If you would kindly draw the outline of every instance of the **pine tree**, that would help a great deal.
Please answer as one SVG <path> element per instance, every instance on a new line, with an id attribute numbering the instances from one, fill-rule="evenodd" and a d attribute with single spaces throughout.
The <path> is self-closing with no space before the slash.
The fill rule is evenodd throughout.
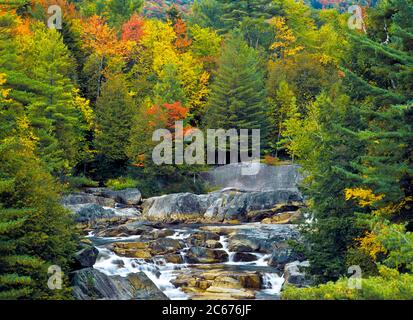
<path id="1" fill-rule="evenodd" d="M 98 165 L 102 171 L 102 175 L 109 174 L 111 170 L 115 171 L 124 167 L 128 160 L 125 149 L 127 147 L 134 114 L 134 103 L 128 91 L 126 77 L 120 74 L 118 75 L 112 75 L 102 87 L 102 94 L 98 99 L 96 105 L 96 129 L 95 146 L 98 156 L 97 155 Z"/>
<path id="2" fill-rule="evenodd" d="M 28 120 L 23 117 L 15 120 L 16 126 L 13 130 L 8 132 L 9 136 L 1 140 L 0 149 L 0 299 L 9 299 L 27 298 L 36 299 L 55 299 L 70 298 L 70 291 L 67 280 L 68 265 L 75 251 L 75 244 L 76 236 L 73 226 L 73 221 L 67 211 L 61 207 L 58 196 L 59 188 L 55 182 L 34 153 L 36 138 L 30 130 Z M 53 265 L 59 266 L 63 272 L 62 285 L 62 290 L 51 290 L 48 286 L 48 268 Z"/>
<path id="3" fill-rule="evenodd" d="M 208 128 L 237 129 L 260 129 L 262 141 L 264 141 L 266 136 L 265 99 L 266 93 L 264 83 L 264 78 L 258 53 L 253 49 L 249 47 L 239 34 L 234 33 L 228 37 L 225 44 L 219 61 L 219 65 L 211 90 L 206 117 L 206 124 Z"/>
<path id="4" fill-rule="evenodd" d="M 18 34 L 19 40 L 18 45 L 13 31 L 19 23 L 17 16 L 10 14 L 0 15 L 0 26 L 2 30 L 0 42 L 5 44 L 0 51 L 0 71 L 7 75 L 7 88 L 11 89 L 10 96 L 13 100 L 13 104 L 23 110 L 28 117 L 35 132 L 39 139 L 38 150 L 42 158 L 47 164 L 50 171 L 60 175 L 69 173 L 76 163 L 85 156 L 85 144 L 84 137 L 87 125 L 84 116 L 77 106 L 75 102 L 78 95 L 74 88 L 71 77 L 73 70 L 73 63 L 59 33 L 55 30 L 50 30 L 39 24 L 33 25 L 34 31 L 27 35 Z"/>
<path id="5" fill-rule="evenodd" d="M 227 30 L 229 30 L 238 27 L 243 20 L 248 18 L 251 19 L 261 19 L 263 20 L 271 18 L 275 13 L 274 9 L 272 6 L 272 0 L 243 0 L 239 1 L 225 0 L 219 0 L 222 4 L 223 10 L 223 14 L 221 18 Z"/>

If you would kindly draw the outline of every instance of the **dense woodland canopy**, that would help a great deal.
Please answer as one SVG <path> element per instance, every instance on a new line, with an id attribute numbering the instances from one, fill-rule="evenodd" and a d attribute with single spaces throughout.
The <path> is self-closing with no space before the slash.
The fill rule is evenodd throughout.
<path id="1" fill-rule="evenodd" d="M 184 165 L 155 166 L 152 162 L 152 132 L 159 127 L 173 129 L 174 121 L 183 120 L 185 130 L 213 128 L 261 128 L 263 161 L 275 165 L 281 161 L 292 161 L 301 165 L 307 176 L 301 187 L 308 200 L 308 210 L 313 216 L 312 222 L 301 225 L 307 244 L 296 247 L 310 259 L 310 271 L 321 286 L 307 289 L 287 288 L 283 296 L 288 299 L 323 298 L 342 299 L 413 298 L 413 168 L 412 164 L 413 82 L 413 0 L 383 0 L 376 3 L 363 3 L 364 30 L 349 29 L 348 1 L 241 0 L 201 0 L 180 2 L 129 0 L 18 0 L 0 6 L 0 298 L 62 299 L 71 297 L 70 289 L 53 291 L 47 288 L 47 267 L 57 265 L 68 271 L 77 240 L 71 215 L 58 203 L 62 194 L 76 188 L 114 183 L 138 186 L 146 196 L 177 191 L 201 192 L 203 187 L 193 183 L 193 176 L 204 167 Z M 346 285 L 347 267 L 360 264 L 363 271 L 363 290 L 351 291 Z M 47 28 L 48 7 L 54 4 L 62 7 L 62 29 Z"/>

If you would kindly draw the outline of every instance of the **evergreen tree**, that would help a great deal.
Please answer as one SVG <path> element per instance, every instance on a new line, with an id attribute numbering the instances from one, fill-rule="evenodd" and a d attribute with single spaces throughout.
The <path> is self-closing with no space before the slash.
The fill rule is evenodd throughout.
<path id="1" fill-rule="evenodd" d="M 128 91 L 126 77 L 123 75 L 120 74 L 116 75 L 112 75 L 102 87 L 102 93 L 99 97 L 96 104 L 96 129 L 95 146 L 97 154 L 98 165 L 102 171 L 102 175 L 113 173 L 117 170 L 122 170 L 126 164 L 128 159 L 125 149 L 128 144 L 134 111 L 134 103 Z"/>
<path id="2" fill-rule="evenodd" d="M 13 31 L 19 23 L 18 18 L 12 14 L 0 15 L 0 27 L 2 31 L 0 40 L 1 44 L 0 57 L 0 71 L 6 74 L 7 81 L 6 85 L 10 90 L 10 96 L 13 100 L 13 104 L 22 108 L 28 117 L 36 135 L 39 139 L 38 151 L 43 159 L 47 164 L 50 171 L 56 174 L 62 174 L 69 173 L 73 166 L 85 156 L 86 147 L 84 136 L 87 127 L 83 112 L 76 105 L 77 93 L 74 89 L 71 79 L 73 64 L 66 47 L 63 43 L 60 35 L 57 31 L 48 29 L 41 25 L 35 25 L 33 33 L 28 35 L 20 35 L 18 45 Z"/>
<path id="3" fill-rule="evenodd" d="M 73 226 L 73 221 L 68 212 L 60 206 L 58 194 L 59 189 L 54 180 L 42 165 L 40 160 L 34 155 L 36 138 L 30 130 L 27 119 L 21 118 L 15 120 L 16 126 L 13 130 L 8 132 L 9 136 L 1 140 L 0 149 L 0 299 L 9 299 L 27 298 L 36 299 L 52 299 L 70 298 L 67 275 L 69 262 L 75 251 L 75 232 Z M 60 267 L 63 273 L 61 290 L 53 290 L 48 287 L 48 280 L 51 275 L 48 271 L 51 265 Z"/>
<path id="4" fill-rule="evenodd" d="M 247 18 L 254 19 L 263 19 L 263 20 L 271 18 L 276 12 L 272 6 L 272 0 L 243 0 L 239 1 L 227 0 L 219 0 L 222 4 L 223 10 L 223 14 L 221 18 L 226 29 L 229 30 L 238 27 L 243 20 Z"/>
<path id="5" fill-rule="evenodd" d="M 266 94 L 264 82 L 264 77 L 258 53 L 253 49 L 249 47 L 239 34 L 233 33 L 228 37 L 221 54 L 219 65 L 211 90 L 206 117 L 206 124 L 208 128 L 237 129 L 261 129 L 261 138 L 264 144 L 266 134 L 266 127 L 265 106 L 266 102 L 265 98 Z"/>

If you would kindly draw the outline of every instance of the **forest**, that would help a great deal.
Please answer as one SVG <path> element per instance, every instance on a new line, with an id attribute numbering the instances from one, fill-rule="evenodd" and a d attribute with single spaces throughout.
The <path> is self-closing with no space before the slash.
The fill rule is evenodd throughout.
<path id="1" fill-rule="evenodd" d="M 182 192 L 207 193 L 209 188 L 194 180 L 208 165 L 173 164 L 157 165 L 152 161 L 152 151 L 157 144 L 152 138 L 154 130 L 165 128 L 174 133 L 175 121 L 183 121 L 183 131 L 215 129 L 260 129 L 261 162 L 271 166 L 296 163 L 305 174 L 300 189 L 306 200 L 306 212 L 311 215 L 311 222 L 303 221 L 298 225 L 305 241 L 293 245 L 295 250 L 308 258 L 313 285 L 303 288 L 286 286 L 281 293 L 281 299 L 413 299 L 413 22 L 413 0 L 348 1 L 248 0 L 145 1 L 141 0 L 5 0 L 0 3 L 0 299 L 73 299 L 69 276 L 81 234 L 70 211 L 60 203 L 64 195 L 86 187 L 137 188 L 147 197 Z M 47 286 L 49 265 L 59 265 L 64 273 L 62 290 L 52 290 Z M 363 270 L 360 290 L 348 288 L 348 267 L 356 265 Z M 359 11 L 349 12 L 350 5 L 358 5 Z"/>

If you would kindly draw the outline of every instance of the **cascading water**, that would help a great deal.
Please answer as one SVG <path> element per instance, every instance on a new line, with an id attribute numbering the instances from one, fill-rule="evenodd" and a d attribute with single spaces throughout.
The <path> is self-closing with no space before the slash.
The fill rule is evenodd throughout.
<path id="1" fill-rule="evenodd" d="M 200 266 L 195 264 L 191 265 L 185 262 L 185 257 L 191 245 L 185 240 L 190 237 L 192 233 L 200 231 L 195 228 L 193 229 L 176 229 L 174 233 L 166 238 L 169 238 L 182 241 L 185 245 L 178 253 L 181 255 L 183 263 L 168 263 L 163 256 L 154 256 L 150 261 L 142 259 L 119 256 L 107 248 L 106 245 L 113 242 L 130 242 L 139 240 L 140 236 L 117 237 L 103 237 L 101 238 L 95 237 L 92 232 L 88 234 L 88 238 L 97 245 L 99 252 L 94 268 L 110 276 L 117 275 L 125 277 L 132 273 L 144 272 L 163 293 L 171 300 L 184 300 L 190 297 L 179 288 L 175 287 L 172 283 L 178 275 L 186 272 L 185 270 Z M 257 260 L 245 262 L 233 260 L 236 253 L 229 250 L 229 238 L 221 235 L 219 241 L 223 247 L 216 250 L 223 250 L 227 253 L 229 258 L 227 262 L 220 264 L 236 270 L 258 270 L 262 276 L 262 285 L 263 289 L 257 291 L 257 296 L 266 299 L 278 296 L 284 280 L 271 270 L 267 271 L 269 267 L 268 262 L 270 254 L 254 252 L 249 252 L 246 254 L 255 255 Z"/>
<path id="2" fill-rule="evenodd" d="M 117 255 L 108 249 L 104 248 L 98 248 L 99 254 L 96 262 L 94 268 L 108 275 L 118 275 L 125 277 L 131 273 L 144 272 L 165 295 L 172 300 L 182 300 L 187 299 L 187 295 L 178 288 L 175 287 L 171 282 L 176 276 L 174 272 L 182 268 L 186 268 L 186 264 L 177 264 L 167 263 L 164 259 L 160 258 L 152 262 L 148 262 L 142 259 L 122 257 Z"/>
<path id="3" fill-rule="evenodd" d="M 272 273 L 264 273 L 262 277 L 264 289 L 263 292 L 269 294 L 279 294 L 280 291 L 284 282 L 284 278 L 277 275 L 278 274 Z"/>

